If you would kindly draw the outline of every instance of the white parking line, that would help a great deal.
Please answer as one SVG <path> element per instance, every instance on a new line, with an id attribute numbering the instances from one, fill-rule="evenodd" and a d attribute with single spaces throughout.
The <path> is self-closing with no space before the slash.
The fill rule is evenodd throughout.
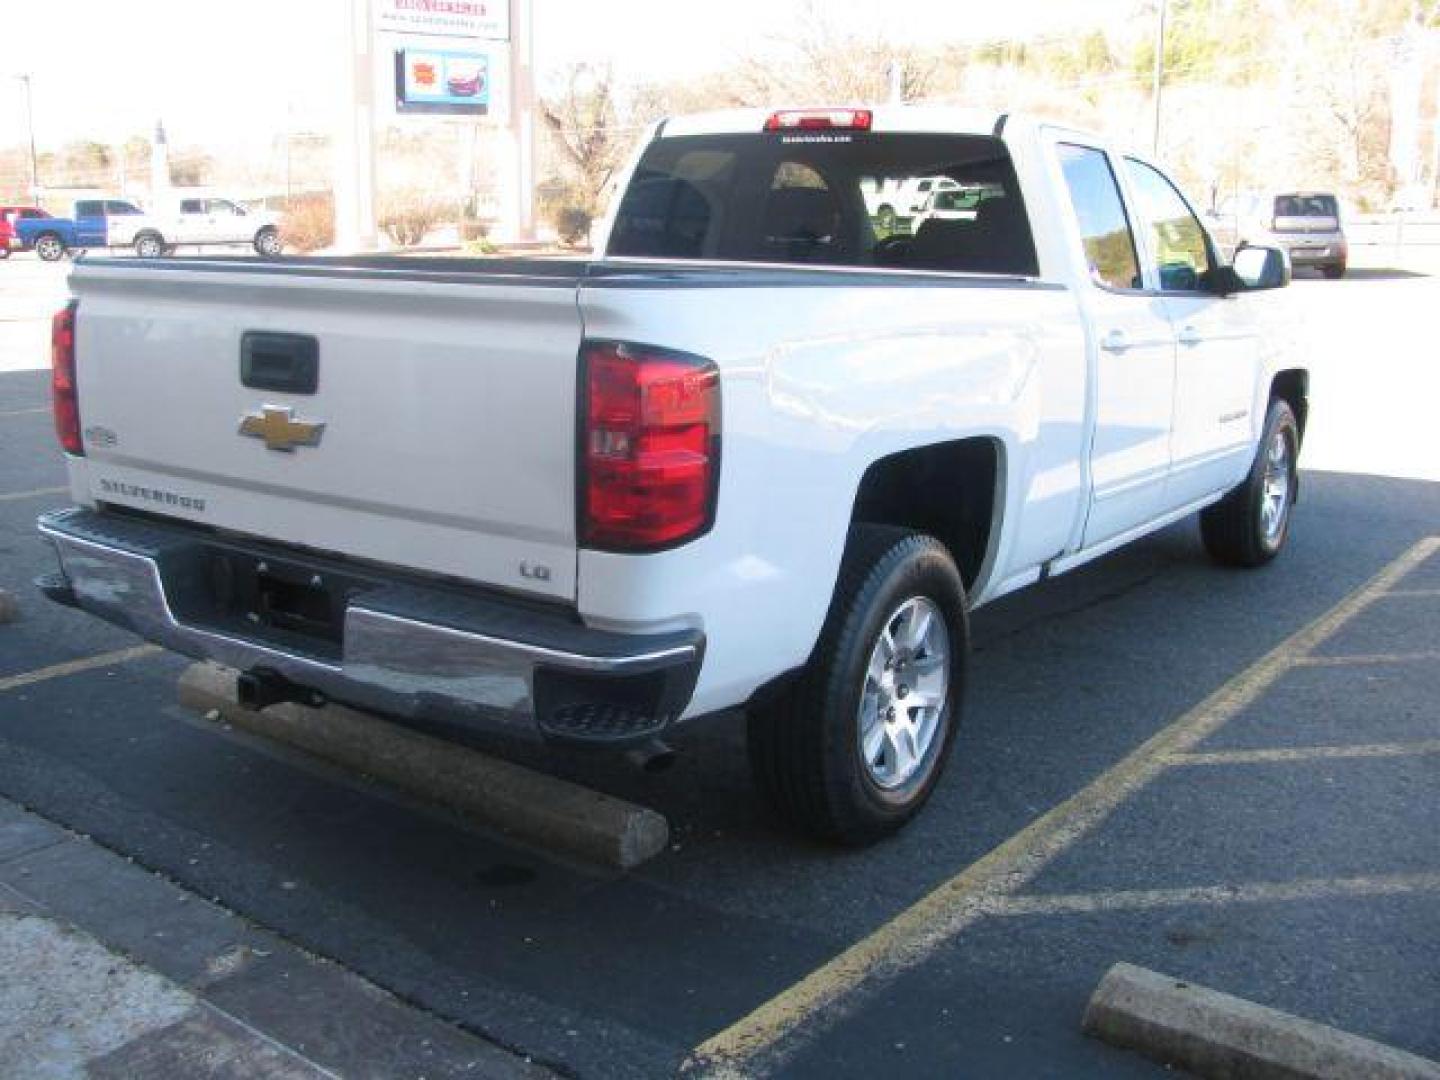
<path id="1" fill-rule="evenodd" d="M 38 407 L 14 410 L 0 411 L 0 419 L 14 417 L 39 414 L 53 412 L 50 406 Z"/>
<path id="2" fill-rule="evenodd" d="M 0 692 L 9 691 L 52 679 L 79 673 L 93 669 L 118 665 L 153 655 L 162 651 L 158 646 L 146 644 L 83 658 L 12 676 L 0 678 Z"/>
<path id="3" fill-rule="evenodd" d="M 1170 761 L 1177 766 L 1282 763 L 1329 759 L 1382 758 L 1440 754 L 1440 739 L 1401 743 L 1329 745 L 1288 748 L 1244 749 L 1173 754 Z"/>
<path id="4" fill-rule="evenodd" d="M 987 909 L 987 914 L 999 916 L 1018 916 L 1082 914 L 1112 911 L 1135 911 L 1195 905 L 1221 906 L 1236 903 L 1288 902 L 1346 897 L 1364 897 L 1440 891 L 1440 873 L 1414 874 L 1307 880 L 1147 890 L 1120 890 L 1082 894 L 1020 895 L 997 898 Z"/>
<path id="5" fill-rule="evenodd" d="M 1440 651 L 1422 651 L 1413 653 L 1338 655 L 1328 655 L 1304 657 L 1296 661 L 1296 667 L 1336 667 L 1431 663 L 1440 661 Z"/>

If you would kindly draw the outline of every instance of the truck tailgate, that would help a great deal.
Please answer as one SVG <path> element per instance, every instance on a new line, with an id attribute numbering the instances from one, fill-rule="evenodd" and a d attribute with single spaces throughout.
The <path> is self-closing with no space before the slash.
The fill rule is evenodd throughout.
<path id="1" fill-rule="evenodd" d="M 93 500 L 194 520 L 217 528 L 550 597 L 575 598 L 575 453 L 577 357 L 582 330 L 575 289 L 581 265 L 530 274 L 365 269 L 303 262 L 272 265 L 177 260 L 146 265 L 106 261 L 77 265 L 71 284 L 79 303 L 76 348 L 86 458 L 74 474 Z M 294 373 L 289 347 L 313 338 L 317 353 L 315 389 L 265 389 L 242 383 L 242 338 L 259 333 L 259 369 L 248 381 L 285 385 Z"/>

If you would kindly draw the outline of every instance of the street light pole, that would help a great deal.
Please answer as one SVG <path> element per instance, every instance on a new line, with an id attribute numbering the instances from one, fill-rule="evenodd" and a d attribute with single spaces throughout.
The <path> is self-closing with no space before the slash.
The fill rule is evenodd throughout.
<path id="1" fill-rule="evenodd" d="M 31 76 L 27 74 L 15 76 L 22 83 L 24 88 L 30 163 L 30 192 L 32 198 L 38 200 L 39 191 L 37 155 L 35 145 L 31 83 Z"/>
<path id="2" fill-rule="evenodd" d="M 1158 157 L 1160 148 L 1162 86 L 1164 74 L 1164 54 L 1166 25 L 1168 10 L 1168 0 L 1159 0 L 1154 54 L 1154 63 L 1152 85 L 1153 110 L 1152 153 Z"/>

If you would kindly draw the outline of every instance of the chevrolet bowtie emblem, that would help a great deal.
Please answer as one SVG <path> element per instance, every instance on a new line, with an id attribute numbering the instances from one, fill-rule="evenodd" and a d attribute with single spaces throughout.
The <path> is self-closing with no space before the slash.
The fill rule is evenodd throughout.
<path id="1" fill-rule="evenodd" d="M 314 446 L 319 444 L 325 426 L 324 422 L 297 421 L 292 408 L 265 405 L 258 413 L 242 416 L 239 427 L 239 434 L 262 439 L 268 449 L 292 453 L 296 446 Z"/>

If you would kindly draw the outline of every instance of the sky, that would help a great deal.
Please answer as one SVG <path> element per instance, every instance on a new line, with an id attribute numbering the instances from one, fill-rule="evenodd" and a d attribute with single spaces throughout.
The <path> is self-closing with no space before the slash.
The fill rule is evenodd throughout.
<path id="1" fill-rule="evenodd" d="M 173 144 L 259 143 L 284 130 L 326 130 L 336 112 L 346 39 L 344 0 L 51 0 L 21 3 L 6 19 L 6 47 L 0 57 L 0 146 L 20 144 L 25 135 L 20 73 L 30 74 L 37 144 L 44 150 L 78 137 L 112 141 L 150 131 L 163 116 Z M 1135 0 L 1006 0 L 1002 3 L 949 0 L 534 0 L 536 69 L 541 78 L 575 60 L 609 61 L 624 78 L 660 79 L 720 68 L 797 23 L 809 3 L 839 30 L 905 43 L 1053 34 L 1078 25 L 1093 26 L 1133 9 Z"/>

